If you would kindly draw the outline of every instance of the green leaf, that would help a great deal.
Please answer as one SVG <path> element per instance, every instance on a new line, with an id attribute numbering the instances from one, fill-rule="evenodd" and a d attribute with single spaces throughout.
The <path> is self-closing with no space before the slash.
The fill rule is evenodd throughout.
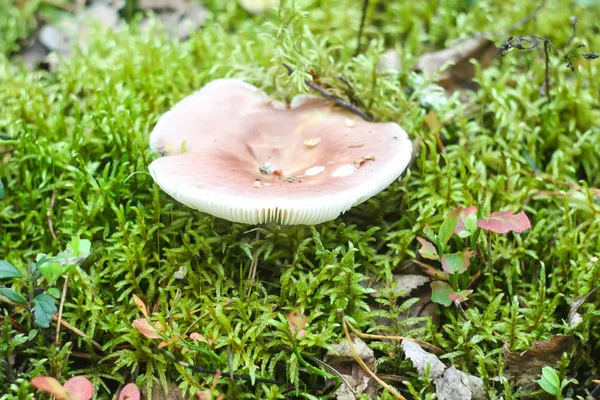
<path id="1" fill-rule="evenodd" d="M 36 296 L 33 300 L 34 306 L 32 310 L 35 320 L 35 325 L 44 328 L 48 328 L 52 319 L 52 314 L 57 311 L 54 299 L 47 294 L 43 293 Z"/>
<path id="2" fill-rule="evenodd" d="M 457 226 L 459 217 L 463 207 L 459 207 L 449 213 L 443 222 L 439 230 L 438 238 L 441 244 L 444 245 L 448 242 Z"/>
<path id="3" fill-rule="evenodd" d="M 556 372 L 552 367 L 547 366 L 542 369 L 542 377 L 547 380 L 550 384 L 558 388 L 560 387 L 560 380 L 558 375 Z"/>
<path id="4" fill-rule="evenodd" d="M 442 267 L 444 271 L 450 274 L 458 273 L 461 274 L 465 272 L 468 268 L 470 264 L 469 260 L 465 254 L 461 252 L 457 252 L 459 253 L 445 254 L 442 256 L 441 261 Z"/>
<path id="5" fill-rule="evenodd" d="M 5 197 L 5 191 L 3 183 L 1 179 L 0 180 L 0 200 L 4 199 Z"/>
<path id="6" fill-rule="evenodd" d="M 18 269 L 8 262 L 4 260 L 0 260 L 0 279 L 13 278 L 23 278 L 22 274 Z"/>
<path id="7" fill-rule="evenodd" d="M 433 244 L 425 239 L 418 237 L 417 236 L 417 240 L 421 244 L 421 248 L 419 249 L 419 253 L 422 257 L 433 260 L 438 260 L 439 258 L 437 251 Z"/>
<path id="8" fill-rule="evenodd" d="M 57 299 L 60 297 L 60 293 L 58 289 L 54 287 L 47 289 L 47 293 L 51 295 L 53 297 Z"/>
<path id="9" fill-rule="evenodd" d="M 47 262 L 38 267 L 43 277 L 48 281 L 49 285 L 54 285 L 59 277 L 65 273 L 66 267 L 57 262 Z"/>
<path id="10" fill-rule="evenodd" d="M 0 287 L 0 296 L 3 296 L 15 303 L 22 304 L 22 305 L 26 304 L 26 300 L 22 297 L 15 291 L 13 289 L 4 287 Z"/>
<path id="11" fill-rule="evenodd" d="M 448 283 L 440 281 L 435 281 L 430 284 L 432 291 L 432 301 L 447 306 L 451 305 L 452 301 L 450 300 L 449 296 L 453 291 L 452 287 Z"/>
<path id="12" fill-rule="evenodd" d="M 67 247 L 68 250 L 72 250 L 75 257 L 85 257 L 89 256 L 91 248 L 91 242 L 85 239 L 81 240 L 78 236 L 74 236 L 71 241 Z"/>

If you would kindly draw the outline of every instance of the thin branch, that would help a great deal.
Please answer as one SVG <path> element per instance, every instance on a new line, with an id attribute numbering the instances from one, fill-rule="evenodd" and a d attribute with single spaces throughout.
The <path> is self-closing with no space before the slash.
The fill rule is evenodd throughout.
<path id="1" fill-rule="evenodd" d="M 538 13 L 545 7 L 546 3 L 547 0 L 542 0 L 537 8 L 532 12 L 526 16 L 522 19 L 516 22 L 507 29 L 507 32 L 511 32 L 525 25 L 526 24 L 530 21 L 535 19 L 536 18 Z"/>
<path id="2" fill-rule="evenodd" d="M 368 113 L 363 111 L 355 105 L 339 97 L 332 94 L 325 89 L 316 84 L 308 79 L 304 79 L 304 83 L 312 89 L 316 91 L 324 97 L 360 117 L 364 120 L 369 122 L 373 120 L 372 116 Z M 292 67 L 285 63 L 282 65 L 288 70 L 289 76 L 295 71 Z"/>
<path id="3" fill-rule="evenodd" d="M 60 344 L 60 330 L 62 318 L 62 314 L 64 305 L 65 298 L 69 280 L 69 274 L 67 274 L 65 280 L 60 300 L 59 310 L 58 311 L 57 324 L 56 331 L 55 344 L 58 345 Z"/>
<path id="4" fill-rule="evenodd" d="M 49 208 L 46 213 L 48 225 L 50 232 L 53 238 L 60 247 L 61 244 L 60 240 L 57 239 L 53 226 L 52 212 L 54 205 L 56 197 L 56 191 L 53 191 L 50 202 Z"/>
<path id="5" fill-rule="evenodd" d="M 361 50 L 362 34 L 363 36 L 364 25 L 366 18 L 367 11 L 369 3 L 369 0 L 363 0 L 363 4 L 361 18 L 358 35 L 357 40 L 357 46 L 354 54 L 355 56 L 359 54 L 360 54 Z"/>
<path id="6" fill-rule="evenodd" d="M 101 352 L 103 351 L 102 347 L 99 343 L 92 339 L 82 331 L 66 322 L 65 320 L 61 320 L 60 323 L 63 327 L 69 330 L 82 338 L 90 340 L 90 341 L 95 348 Z M 53 314 L 52 319 L 53 317 L 53 321 L 58 322 L 58 318 L 57 314 Z"/>

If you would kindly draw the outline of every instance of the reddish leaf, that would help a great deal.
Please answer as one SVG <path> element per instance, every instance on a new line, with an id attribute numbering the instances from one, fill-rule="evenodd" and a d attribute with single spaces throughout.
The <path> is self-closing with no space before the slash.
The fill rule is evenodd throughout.
<path id="1" fill-rule="evenodd" d="M 122 389 L 119 396 L 119 400 L 140 400 L 141 395 L 139 390 L 137 386 L 133 383 L 129 383 Z"/>
<path id="2" fill-rule="evenodd" d="M 531 228 L 531 223 L 526 215 L 522 210 L 519 214 L 514 214 L 515 211 L 510 210 L 502 212 L 493 212 L 488 219 L 481 219 L 477 221 L 477 225 L 482 229 L 493 232 L 504 234 L 510 231 L 513 231 L 519 233 L 523 232 Z"/>
<path id="3" fill-rule="evenodd" d="M 468 255 L 462 252 L 457 252 L 459 253 L 445 254 L 441 257 L 441 262 L 443 270 L 449 274 L 459 273 L 460 274 L 464 273 L 468 269 L 470 262 Z"/>
<path id="4" fill-rule="evenodd" d="M 144 317 L 148 318 L 148 313 L 147 308 L 145 304 L 137 295 L 133 294 L 132 296 L 133 300 L 137 307 Z"/>
<path id="5" fill-rule="evenodd" d="M 453 302 L 457 301 L 459 302 L 463 302 L 467 300 L 469 295 L 474 291 L 472 290 L 465 290 L 457 292 L 453 292 L 449 294 L 449 299 Z"/>
<path id="6" fill-rule="evenodd" d="M 31 380 L 31 384 L 36 388 L 43 391 L 51 394 L 55 396 L 59 399 L 68 400 L 69 394 L 65 388 L 61 385 L 59 381 L 54 378 L 45 376 L 36 377 Z"/>
<path id="7" fill-rule="evenodd" d="M 161 339 L 161 336 L 159 335 L 154 327 L 150 325 L 146 318 L 143 318 L 136 320 L 132 323 L 133 327 L 137 330 L 143 335 L 149 338 L 154 339 Z"/>
<path id="8" fill-rule="evenodd" d="M 93 396 L 94 392 L 94 388 L 92 383 L 86 378 L 82 376 L 77 376 L 68 380 L 64 385 L 64 387 L 68 392 L 72 400 L 90 400 Z"/>
<path id="9" fill-rule="evenodd" d="M 422 257 L 433 260 L 438 260 L 439 258 L 438 254 L 436 249 L 432 243 L 423 238 L 417 237 L 416 239 L 418 240 L 421 245 L 421 247 L 418 252 Z"/>
<path id="10" fill-rule="evenodd" d="M 431 299 L 435 302 L 443 305 L 448 306 L 452 304 L 452 302 L 449 298 L 449 296 L 453 291 L 452 287 L 448 283 L 439 281 L 435 281 L 430 284 L 432 291 L 432 295 Z"/>
<path id="11" fill-rule="evenodd" d="M 462 210 L 462 212 L 459 216 L 456 228 L 455 227 L 454 233 L 458 235 L 462 232 L 465 231 L 469 231 L 465 226 L 465 218 L 469 216 L 469 215 L 476 214 L 477 212 L 477 207 L 475 206 L 471 206 Z"/>
<path id="12" fill-rule="evenodd" d="M 294 309 L 288 316 L 288 320 L 290 325 L 290 331 L 294 337 L 302 338 L 306 333 L 304 327 L 306 326 L 307 318 L 304 314 Z"/>

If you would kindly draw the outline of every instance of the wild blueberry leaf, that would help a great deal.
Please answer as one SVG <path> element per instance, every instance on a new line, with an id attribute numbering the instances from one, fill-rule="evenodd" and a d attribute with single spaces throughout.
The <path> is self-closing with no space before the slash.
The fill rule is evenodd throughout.
<path id="1" fill-rule="evenodd" d="M 438 234 L 438 237 L 441 243 L 445 245 L 448 242 L 455 230 L 457 225 L 459 216 L 462 211 L 462 207 L 458 207 L 450 212 L 443 221 Z"/>
<path id="2" fill-rule="evenodd" d="M 437 251 L 434 245 L 430 242 L 423 238 L 417 237 L 416 239 L 418 240 L 421 245 L 421 247 L 418 252 L 422 257 L 433 260 L 438 260 L 439 258 Z"/>
<path id="3" fill-rule="evenodd" d="M 65 273 L 67 268 L 62 265 L 58 262 L 46 262 L 40 266 L 39 270 L 44 278 L 48 281 L 49 285 L 54 285 L 59 277 L 60 277 Z"/>
<path id="4" fill-rule="evenodd" d="M 452 287 L 448 283 L 439 281 L 431 282 L 432 296 L 432 301 L 447 306 L 451 305 L 452 301 L 450 300 L 449 296 L 453 291 Z"/>
<path id="5" fill-rule="evenodd" d="M 560 380 L 556 372 L 552 367 L 547 366 L 542 368 L 542 377 L 546 379 L 549 383 L 557 388 L 559 388 L 560 384 Z"/>
<path id="6" fill-rule="evenodd" d="M 46 376 L 42 376 L 40 377 L 36 377 L 31 380 L 31 384 L 36 388 L 43 391 L 51 394 L 55 396 L 59 399 L 68 400 L 69 395 L 66 389 L 61 385 L 59 381 L 54 378 Z"/>
<path id="7" fill-rule="evenodd" d="M 476 223 L 477 219 L 477 206 L 470 206 L 463 209 L 459 216 L 456 227 L 454 230 L 455 235 L 456 233 L 460 237 L 465 237 L 470 235 L 477 227 Z"/>
<path id="8" fill-rule="evenodd" d="M 47 328 L 50 326 L 50 322 L 52 318 L 53 313 L 57 311 L 54 299 L 47 294 L 43 293 L 36 296 L 33 300 L 34 306 L 32 311 L 35 319 L 35 324 L 40 327 Z"/>
<path id="9" fill-rule="evenodd" d="M 514 215 L 515 211 L 509 210 L 508 211 L 498 212 L 494 212 L 486 219 L 479 219 L 477 222 L 477 226 L 482 229 L 493 232 L 503 234 L 513 231 L 517 233 L 523 232 L 531 228 L 531 224 L 526 214 L 522 211 Z"/>
<path id="10" fill-rule="evenodd" d="M 69 393 L 71 400 L 90 400 L 93 396 L 94 392 L 94 388 L 92 383 L 86 378 L 82 376 L 77 376 L 68 380 L 64 385 L 64 389 Z"/>
<path id="11" fill-rule="evenodd" d="M 463 302 L 467 300 L 469 295 L 474 291 L 472 290 L 464 290 L 457 292 L 453 292 L 449 294 L 449 299 L 453 302 L 457 301 L 459 302 Z"/>
<path id="12" fill-rule="evenodd" d="M 132 326 L 137 330 L 143 335 L 148 338 L 153 339 L 160 339 L 162 338 L 157 332 L 156 328 L 151 325 L 146 318 L 142 318 L 133 321 Z"/>
<path id="13" fill-rule="evenodd" d="M 466 254 L 462 252 L 457 252 L 459 253 L 444 254 L 441 259 L 442 267 L 444 271 L 450 274 L 458 273 L 461 274 L 465 272 L 468 268 L 470 264 L 470 261 Z"/>
<path id="14" fill-rule="evenodd" d="M 0 279 L 4 279 L 23 278 L 22 274 L 18 269 L 8 262 L 4 260 L 0 260 Z"/>
<path id="15" fill-rule="evenodd" d="M 119 400 L 140 400 L 141 395 L 139 390 L 137 386 L 133 383 L 129 383 L 122 389 L 119 395 Z"/>
<path id="16" fill-rule="evenodd" d="M 0 296 L 3 296 L 15 303 L 22 304 L 26 304 L 26 300 L 22 297 L 16 292 L 13 289 L 4 287 L 0 287 Z"/>

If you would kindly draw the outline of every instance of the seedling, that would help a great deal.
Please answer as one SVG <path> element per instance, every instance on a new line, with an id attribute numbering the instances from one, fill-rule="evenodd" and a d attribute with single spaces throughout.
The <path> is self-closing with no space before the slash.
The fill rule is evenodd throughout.
<path id="1" fill-rule="evenodd" d="M 53 257 L 43 254 L 38 254 L 36 261 L 29 264 L 26 276 L 21 271 L 7 261 L 0 260 L 0 279 L 11 280 L 25 280 L 27 294 L 18 293 L 15 289 L 7 287 L 0 287 L 0 299 L 17 306 L 25 307 L 33 317 L 34 326 L 48 329 L 54 313 L 58 311 L 56 305 L 56 299 L 60 298 L 60 292 L 55 286 L 58 279 L 62 276 L 68 275 L 74 266 L 78 265 L 89 256 L 91 247 L 90 240 L 83 240 L 78 237 L 73 237 L 66 250 Z M 39 288 L 35 285 L 40 278 L 44 278 L 47 285 L 40 294 Z"/>
<path id="2" fill-rule="evenodd" d="M 562 400 L 564 398 L 562 394 L 563 389 L 570 383 L 578 383 L 578 381 L 574 379 L 564 379 L 561 381 L 556 370 L 549 366 L 547 366 L 542 368 L 542 375 L 540 379 L 536 381 L 540 386 L 543 390 L 552 395 L 558 400 Z"/>
<path id="3" fill-rule="evenodd" d="M 417 239 L 421 245 L 418 253 L 424 258 L 441 262 L 442 271 L 430 271 L 434 278 L 439 279 L 431 283 L 432 293 L 432 301 L 447 306 L 453 303 L 458 305 L 467 300 L 472 291 L 468 286 L 471 276 L 467 273 L 471 264 L 471 258 L 478 253 L 466 247 L 460 251 L 452 252 L 448 243 L 453 235 L 457 235 L 461 239 L 468 239 L 471 246 L 476 244 L 481 230 L 504 234 L 510 231 L 519 233 L 531 228 L 531 223 L 523 211 L 517 214 L 513 211 L 494 212 L 487 218 L 478 218 L 478 209 L 474 206 L 465 208 L 459 207 L 450 212 L 442 223 L 437 234 L 427 227 L 423 230 L 429 240 L 419 237 Z"/>

